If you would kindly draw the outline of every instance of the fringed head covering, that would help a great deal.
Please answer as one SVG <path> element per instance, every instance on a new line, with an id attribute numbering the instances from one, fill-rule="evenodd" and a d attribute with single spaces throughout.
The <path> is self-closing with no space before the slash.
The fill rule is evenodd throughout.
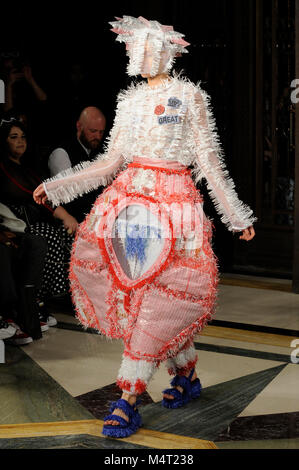
<path id="1" fill-rule="evenodd" d="M 123 16 L 123 18 L 115 17 L 117 21 L 110 22 L 113 28 L 110 30 L 117 34 L 117 41 L 126 43 L 127 53 L 130 59 L 127 69 L 127 73 L 131 76 L 141 75 L 149 75 L 153 77 L 161 73 L 168 73 L 172 68 L 175 57 L 179 56 L 183 53 L 189 52 L 185 48 L 190 44 L 183 39 L 184 35 L 178 32 L 174 31 L 172 26 L 163 25 L 156 21 L 151 21 L 146 19 L 141 16 L 137 18 L 129 16 Z"/>

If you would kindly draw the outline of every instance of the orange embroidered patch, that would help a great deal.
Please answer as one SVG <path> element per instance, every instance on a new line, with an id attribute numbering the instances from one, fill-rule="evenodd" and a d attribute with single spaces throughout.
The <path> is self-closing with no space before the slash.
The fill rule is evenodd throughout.
<path id="1" fill-rule="evenodd" d="M 155 112 L 156 115 L 160 115 L 164 113 L 165 109 L 166 108 L 162 105 L 157 105 L 154 112 Z"/>

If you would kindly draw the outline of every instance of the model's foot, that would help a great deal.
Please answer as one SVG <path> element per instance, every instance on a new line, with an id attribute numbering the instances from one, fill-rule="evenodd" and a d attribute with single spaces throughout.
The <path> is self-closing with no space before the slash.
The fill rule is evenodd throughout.
<path id="1" fill-rule="evenodd" d="M 163 398 L 171 400 L 175 399 L 174 398 L 174 396 L 170 394 L 164 393 L 163 396 Z M 191 378 L 191 382 L 193 382 L 197 377 L 197 376 L 195 369 Z M 175 388 L 182 394 L 184 391 L 184 389 L 180 386 L 176 386 L 173 388 Z M 188 377 L 190 373 L 190 371 L 184 375 L 186 376 L 187 377 Z"/>
<path id="2" fill-rule="evenodd" d="M 136 395 L 132 395 L 125 393 L 123 393 L 121 397 L 123 399 L 127 401 L 131 406 L 135 405 L 136 401 Z M 119 416 L 129 422 L 129 419 L 127 415 L 120 409 L 116 408 L 113 412 L 113 414 Z M 105 425 L 109 425 L 118 426 L 121 424 L 118 421 L 114 420 L 108 420 L 110 421 L 105 421 Z"/>

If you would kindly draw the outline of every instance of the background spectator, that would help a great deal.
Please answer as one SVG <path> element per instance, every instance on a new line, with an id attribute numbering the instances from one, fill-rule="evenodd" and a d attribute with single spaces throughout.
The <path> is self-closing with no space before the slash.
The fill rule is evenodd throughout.
<path id="1" fill-rule="evenodd" d="M 43 331 L 49 330 L 49 326 L 40 317 L 37 299 L 37 292 L 41 285 L 43 272 L 47 250 L 47 243 L 43 238 L 33 235 L 25 233 L 26 224 L 21 220 L 15 217 L 8 207 L 0 203 L 0 255 L 1 259 L 0 280 L 0 315 L 14 331 L 14 336 L 10 339 L 10 343 L 17 345 L 22 345 L 30 343 L 34 339 L 40 339 Z"/>
<path id="2" fill-rule="evenodd" d="M 38 294 L 40 301 L 44 301 L 54 296 L 67 294 L 69 289 L 68 278 L 68 261 L 74 233 L 77 226 L 76 220 L 61 207 L 57 207 L 54 211 L 49 205 L 39 206 L 33 202 L 32 193 L 41 180 L 32 169 L 26 165 L 27 140 L 25 130 L 22 124 L 15 121 L 1 126 L 1 132 L 0 137 L 2 161 L 0 163 L 0 197 L 2 202 L 9 207 L 14 214 L 26 223 L 26 233 L 42 236 L 46 240 L 48 249 L 43 274 L 42 284 Z"/>
<path id="3" fill-rule="evenodd" d="M 31 154 L 34 166 L 38 163 L 40 170 L 43 166 L 45 155 L 48 155 L 51 138 L 49 130 L 49 124 L 51 119 L 47 93 L 44 90 L 38 83 L 32 72 L 32 68 L 28 60 L 23 57 L 5 59 L 2 64 L 1 71 L 1 77 L 5 83 L 5 102 L 2 106 L 2 118 L 7 119 L 14 117 L 23 123 L 28 133 L 34 136 L 34 150 Z M 31 142 L 31 148 L 33 149 L 33 142 Z"/>
<path id="4" fill-rule="evenodd" d="M 51 177 L 62 171 L 78 164 L 84 161 L 92 160 L 101 150 L 101 142 L 105 131 L 106 121 L 105 117 L 101 111 L 95 107 L 87 107 L 82 111 L 76 124 L 76 131 L 72 137 L 64 139 L 56 149 L 50 154 L 48 164 Z M 101 193 L 103 188 L 101 188 L 84 195 L 63 207 L 75 217 L 77 221 L 82 222 L 86 214 L 90 212 L 92 206 L 97 196 Z"/>
<path id="5" fill-rule="evenodd" d="M 47 95 L 43 89 L 38 84 L 34 78 L 30 64 L 26 60 L 18 59 L 11 59 L 11 58 L 4 61 L 2 71 L 5 83 L 5 93 L 6 99 L 2 109 L 6 112 L 12 109 L 21 109 L 29 111 L 36 102 L 43 102 L 47 101 Z"/>

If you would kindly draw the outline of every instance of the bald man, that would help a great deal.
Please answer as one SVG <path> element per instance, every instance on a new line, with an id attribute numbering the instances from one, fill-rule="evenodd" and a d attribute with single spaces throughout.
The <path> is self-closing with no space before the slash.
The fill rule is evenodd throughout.
<path id="1" fill-rule="evenodd" d="M 48 167 L 50 171 L 50 175 L 53 176 L 60 172 L 76 165 L 81 162 L 91 160 L 100 152 L 100 147 L 106 125 L 106 120 L 104 115 L 98 108 L 90 106 L 86 108 L 82 111 L 76 124 L 76 133 L 73 138 L 67 139 L 57 146 L 52 152 L 49 157 L 48 163 Z M 75 200 L 63 206 L 79 223 L 85 218 L 85 214 L 89 213 L 93 203 L 98 195 L 101 193 L 103 188 L 98 189 Z"/>
<path id="2" fill-rule="evenodd" d="M 102 112 L 97 107 L 87 107 L 82 111 L 76 124 L 77 130 L 76 135 L 76 139 L 71 139 L 64 142 L 50 154 L 48 164 L 51 176 L 54 176 L 61 171 L 71 167 L 82 161 L 90 160 L 100 151 L 100 144 L 103 137 L 106 125 L 106 119 Z"/>

